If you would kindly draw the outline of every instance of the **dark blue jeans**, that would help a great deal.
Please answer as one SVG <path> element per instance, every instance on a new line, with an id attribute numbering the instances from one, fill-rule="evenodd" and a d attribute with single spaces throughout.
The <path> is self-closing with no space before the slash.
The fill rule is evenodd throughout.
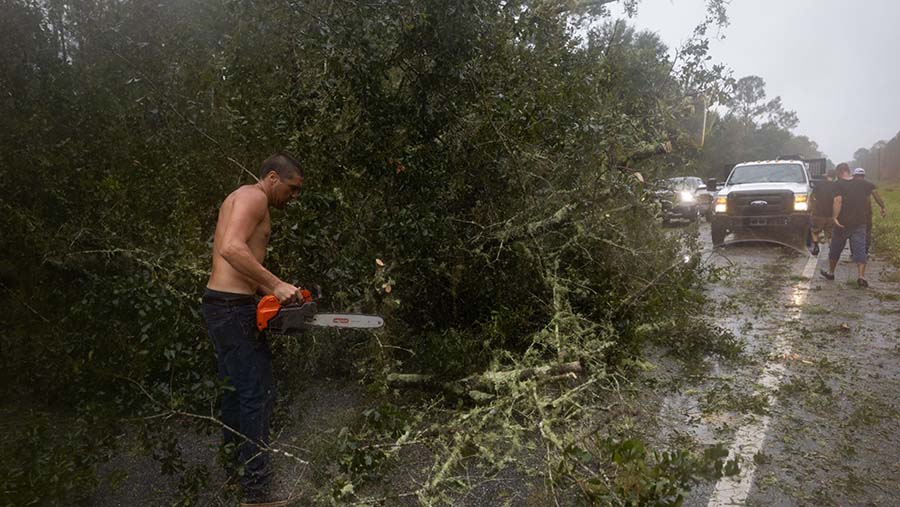
<path id="1" fill-rule="evenodd" d="M 225 381 L 230 388 L 223 393 L 221 408 L 221 422 L 241 434 L 236 434 L 227 428 L 223 429 L 224 443 L 237 450 L 237 456 L 244 469 L 241 485 L 245 498 L 265 495 L 271 485 L 272 477 L 271 459 L 268 452 L 259 448 L 269 444 L 269 425 L 274 406 L 275 390 L 272 373 L 272 360 L 271 351 L 263 333 L 256 329 L 256 306 L 254 297 L 205 289 L 202 309 L 209 333 L 214 345 L 217 358 L 219 378 Z"/>

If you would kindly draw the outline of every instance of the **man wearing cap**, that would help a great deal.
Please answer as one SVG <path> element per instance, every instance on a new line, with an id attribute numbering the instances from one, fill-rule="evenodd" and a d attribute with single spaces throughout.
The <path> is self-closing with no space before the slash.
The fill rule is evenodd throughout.
<path id="1" fill-rule="evenodd" d="M 866 215 L 867 219 L 866 228 L 866 246 L 865 248 L 867 255 L 869 251 L 872 237 L 872 219 L 873 213 L 871 200 L 867 198 L 865 203 L 866 207 Z M 885 206 L 884 202 L 875 189 L 873 184 L 872 195 L 881 208 L 883 217 L 885 213 Z M 860 167 L 853 170 L 853 179 L 865 179 L 865 169 Z"/>
<path id="2" fill-rule="evenodd" d="M 828 280 L 834 280 L 834 272 L 841 254 L 849 239 L 852 261 L 857 264 L 858 274 L 857 284 L 861 287 L 868 287 L 868 283 L 865 277 L 865 271 L 867 260 L 867 254 L 865 250 L 866 240 L 866 204 L 870 195 L 875 192 L 875 186 L 863 178 L 851 178 L 849 167 L 842 164 L 837 170 L 838 181 L 835 186 L 832 215 L 835 227 L 829 251 L 829 271 L 821 270 L 821 274 Z M 881 206 L 882 217 L 885 215 L 885 207 L 880 197 L 875 197 Z M 865 172 L 861 168 L 854 171 L 858 174 L 859 170 Z"/>

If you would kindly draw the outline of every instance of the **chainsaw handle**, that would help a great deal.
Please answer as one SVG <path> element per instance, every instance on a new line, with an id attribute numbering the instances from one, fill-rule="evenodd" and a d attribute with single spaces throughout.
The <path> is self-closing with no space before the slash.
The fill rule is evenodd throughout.
<path id="1" fill-rule="evenodd" d="M 282 307 L 282 306 L 278 300 L 274 295 L 266 295 L 258 302 L 256 312 L 256 324 L 259 331 L 264 331 L 268 326 L 270 320 L 276 316 Z"/>
<path id="2" fill-rule="evenodd" d="M 257 304 L 256 317 L 256 323 L 259 331 L 263 331 L 268 327 L 269 321 L 275 317 L 283 306 L 301 306 L 313 302 L 312 293 L 306 289 L 300 288 L 297 293 L 300 299 L 295 298 L 289 303 L 285 305 L 281 304 L 276 296 L 270 294 L 263 297 Z M 321 294 L 320 288 L 317 293 Z"/>

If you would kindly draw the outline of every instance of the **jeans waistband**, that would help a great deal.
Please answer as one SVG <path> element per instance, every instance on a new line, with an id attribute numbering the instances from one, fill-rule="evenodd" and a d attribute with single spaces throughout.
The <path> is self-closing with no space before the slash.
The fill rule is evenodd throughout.
<path id="1" fill-rule="evenodd" d="M 257 303 L 256 297 L 252 295 L 226 292 L 205 288 L 202 297 L 202 303 L 218 306 L 232 307 L 241 306 L 255 306 Z"/>

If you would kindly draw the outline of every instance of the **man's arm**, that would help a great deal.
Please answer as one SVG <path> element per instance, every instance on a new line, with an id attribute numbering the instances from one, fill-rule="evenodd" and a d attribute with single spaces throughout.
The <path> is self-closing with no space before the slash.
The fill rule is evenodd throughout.
<path id="1" fill-rule="evenodd" d="M 282 281 L 263 266 L 257 259 L 249 246 L 248 241 L 262 222 L 266 215 L 268 203 L 265 194 L 258 192 L 247 192 L 235 196 L 232 209 L 223 236 L 222 247 L 219 254 L 238 272 L 254 281 L 266 292 L 274 294 L 280 302 L 284 303 L 294 298 L 299 290 L 295 287 Z"/>
<path id="2" fill-rule="evenodd" d="M 872 194 L 877 204 L 880 206 L 881 210 L 881 216 L 884 217 L 886 216 L 886 208 L 885 203 L 876 190 L 873 189 Z"/>
<path id="3" fill-rule="evenodd" d="M 832 217 L 835 225 L 842 228 L 844 226 L 839 223 L 838 219 L 842 206 L 842 196 L 839 194 L 834 197 Z"/>

